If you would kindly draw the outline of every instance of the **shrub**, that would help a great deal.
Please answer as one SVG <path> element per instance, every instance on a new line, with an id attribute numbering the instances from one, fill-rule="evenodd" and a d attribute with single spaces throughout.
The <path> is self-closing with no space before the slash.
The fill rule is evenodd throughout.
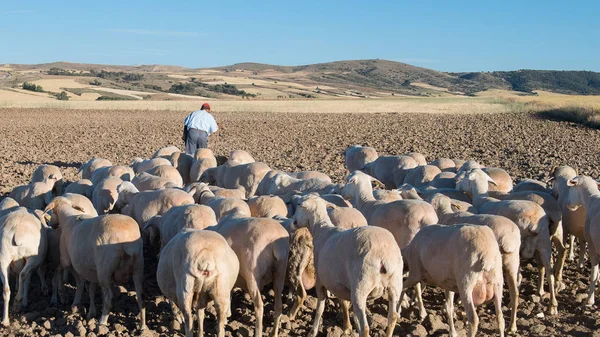
<path id="1" fill-rule="evenodd" d="M 579 106 L 568 106 L 564 107 L 556 108 L 540 111 L 539 115 L 544 118 L 557 121 L 563 121 L 575 123 L 597 129 L 600 129 L 600 110 L 596 108 Z"/>
<path id="2" fill-rule="evenodd" d="M 26 90 L 37 92 L 44 92 L 43 88 L 40 86 L 32 83 L 24 82 L 22 86 L 23 89 Z"/>
<path id="3" fill-rule="evenodd" d="M 101 96 L 96 99 L 96 100 L 100 101 L 109 100 L 136 100 L 135 98 L 126 96 Z"/>
<path id="4" fill-rule="evenodd" d="M 62 92 L 56 95 L 56 97 L 58 100 L 62 100 L 66 101 L 70 99 L 69 98 L 66 92 L 64 91 L 62 91 Z"/>
<path id="5" fill-rule="evenodd" d="M 94 81 L 89 82 L 90 85 L 99 86 L 102 84 L 101 82 L 96 79 L 92 80 Z"/>

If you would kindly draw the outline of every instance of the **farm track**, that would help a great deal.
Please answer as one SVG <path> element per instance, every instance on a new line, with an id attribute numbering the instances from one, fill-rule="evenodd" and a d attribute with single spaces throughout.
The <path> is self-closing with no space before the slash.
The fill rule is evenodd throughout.
<path id="1" fill-rule="evenodd" d="M 352 143 L 374 146 L 382 154 L 400 154 L 410 151 L 422 152 L 430 160 L 440 157 L 475 159 L 487 165 L 505 168 L 516 180 L 523 178 L 546 179 L 553 165 L 568 164 L 595 178 L 600 176 L 599 156 L 600 132 L 568 123 L 551 122 L 526 114 L 376 114 L 218 113 L 214 115 L 223 127 L 219 139 L 211 139 L 211 146 L 217 155 L 225 155 L 233 149 L 244 149 L 274 168 L 285 170 L 319 170 L 329 174 L 338 182 L 344 181 L 345 171 L 341 152 Z M 120 164 L 128 164 L 133 157 L 149 157 L 158 148 L 172 144 L 181 145 L 181 124 L 186 113 L 166 111 L 63 110 L 39 109 L 0 109 L 0 195 L 8 194 L 14 186 L 26 183 L 37 165 L 49 163 L 60 167 L 66 180 L 75 180 L 78 166 L 92 157 L 102 157 Z M 559 315 L 553 318 L 544 314 L 549 298 L 536 298 L 537 269 L 527 262 L 522 265 L 524 279 L 521 289 L 518 326 L 520 335 L 535 336 L 590 336 L 600 329 L 600 316 L 596 308 L 581 308 L 587 289 L 589 271 L 579 272 L 573 263 L 567 262 L 565 273 L 566 290 L 559 293 Z M 23 312 L 11 311 L 11 327 L 0 329 L 2 336 L 44 336 L 74 334 L 92 335 L 96 321 L 86 322 L 81 313 L 72 313 L 69 305 L 49 306 L 49 297 L 41 294 L 38 278 L 34 274 L 31 287 L 29 308 Z M 404 310 L 394 335 L 443 335 L 447 333 L 441 292 L 429 287 L 424 294 L 429 316 L 420 324 L 414 310 Z M 171 335 L 169 306 L 160 294 L 154 277 L 156 252 L 147 252 L 145 290 L 149 331 L 144 332 L 142 336 Z M 108 331 L 101 331 L 114 336 L 136 336 L 141 334 L 136 329 L 138 309 L 133 296 L 122 294 L 115 298 Z M 253 336 L 254 312 L 249 298 L 239 291 L 234 291 L 232 314 L 226 331 L 229 336 Z M 316 300 L 311 296 L 296 322 L 284 320 L 280 336 L 306 336 L 311 326 Z M 386 301 L 379 300 L 370 306 L 372 335 L 383 336 L 386 319 Z M 342 332 L 333 303 L 328 300 L 321 336 L 340 336 Z M 498 335 L 492 305 L 480 307 L 480 336 Z M 457 331 L 464 336 L 465 315 L 462 306 L 456 305 Z M 265 291 L 267 299 L 265 306 L 267 334 L 271 326 L 272 295 Z M 212 337 L 214 330 L 214 311 L 210 308 L 204 330 Z M 75 289 L 67 287 L 67 301 L 71 301 Z M 505 305 L 505 315 L 508 324 L 508 310 Z M 96 302 L 102 302 L 99 291 Z M 509 301 L 506 291 L 504 304 Z M 84 294 L 84 305 L 89 302 Z M 286 305 L 284 314 L 291 308 Z"/>

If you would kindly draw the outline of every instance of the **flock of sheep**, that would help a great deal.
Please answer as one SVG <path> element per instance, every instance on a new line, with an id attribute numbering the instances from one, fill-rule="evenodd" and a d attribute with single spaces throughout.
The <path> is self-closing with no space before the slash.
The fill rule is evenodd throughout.
<path id="1" fill-rule="evenodd" d="M 4 307 L 2 324 L 9 325 L 9 271 L 18 275 L 18 290 L 15 300 L 27 307 L 31 272 L 39 273 L 43 292 L 49 292 L 44 273 L 52 270 L 52 303 L 65 300 L 64 277 L 73 276 L 77 286 L 72 306 L 80 306 L 86 281 L 90 295 L 88 318 L 96 316 L 95 291 L 99 284 L 104 298 L 99 325 L 107 325 L 115 285 L 133 282 L 140 311 L 140 329 L 146 329 L 145 307 L 143 297 L 144 244 L 160 247 L 156 275 L 159 289 L 171 301 L 174 319 L 185 323 L 186 336 L 192 336 L 195 309 L 200 337 L 203 333 L 204 309 L 213 300 L 218 320 L 218 336 L 224 336 L 224 328 L 231 311 L 231 290 L 240 286 L 253 300 L 256 319 L 254 336 L 262 336 L 264 307 L 260 290 L 271 283 L 274 293 L 274 317 L 273 336 L 277 336 L 282 312 L 282 294 L 286 284 L 296 297 L 288 317 L 293 320 L 303 305 L 308 289 L 315 288 L 318 299 L 311 337 L 318 333 L 326 298 L 334 296 L 344 316 L 343 329 L 348 332 L 353 328 L 348 315 L 351 303 L 359 335 L 368 336 L 367 299 L 387 296 L 388 304 L 387 336 L 391 336 L 402 307 L 417 305 L 421 319 L 427 316 L 421 294 L 423 284 L 442 288 L 446 296 L 446 312 L 451 336 L 456 336 L 453 321 L 454 296 L 457 291 L 468 317 L 468 336 L 474 336 L 478 328 L 477 306 L 493 299 L 500 336 L 504 335 L 505 325 L 502 310 L 502 292 L 505 279 L 510 295 L 510 331 L 515 332 L 520 280 L 519 261 L 537 257 L 539 272 L 538 295 L 549 291 L 548 314 L 557 315 L 556 292 L 563 290 L 562 271 L 567 254 L 565 238 L 571 236 L 569 258 L 573 259 L 574 238 L 580 246 L 579 267 L 583 268 L 586 242 L 592 266 L 587 305 L 593 305 L 600 254 L 600 194 L 596 181 L 565 165 L 552 169 L 552 187 L 541 181 L 526 179 L 513 186 L 512 178 L 502 168 L 486 168 L 474 161 L 439 159 L 429 163 L 418 152 L 397 156 L 379 156 L 374 148 L 353 145 L 344 152 L 348 176 L 345 184 L 334 184 L 326 174 L 314 171 L 290 173 L 273 170 L 244 151 L 233 151 L 226 162 L 219 165 L 211 150 L 200 148 L 193 157 L 172 146 L 158 150 L 151 159 L 134 159 L 130 167 L 114 165 L 105 159 L 94 158 L 80 168 L 82 179 L 63 186 L 62 174 L 56 166 L 43 165 L 36 169 L 29 184 L 17 187 L 0 204 L 0 277 L 3 284 Z M 556 259 L 552 261 L 554 244 Z"/>

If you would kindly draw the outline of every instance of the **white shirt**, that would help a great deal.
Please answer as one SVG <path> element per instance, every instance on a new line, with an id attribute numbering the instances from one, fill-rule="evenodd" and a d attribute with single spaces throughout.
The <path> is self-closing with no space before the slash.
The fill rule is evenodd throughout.
<path id="1" fill-rule="evenodd" d="M 198 110 L 193 112 L 184 119 L 184 124 L 188 129 L 195 129 L 204 131 L 210 134 L 216 132 L 218 129 L 217 123 L 212 115 L 206 111 L 202 110 Z"/>

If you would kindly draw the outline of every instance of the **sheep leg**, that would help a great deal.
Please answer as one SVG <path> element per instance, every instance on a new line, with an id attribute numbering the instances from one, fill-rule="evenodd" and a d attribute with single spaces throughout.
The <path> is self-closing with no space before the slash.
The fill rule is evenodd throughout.
<path id="1" fill-rule="evenodd" d="M 586 242 L 583 240 L 579 240 L 579 256 L 578 267 L 580 272 L 583 271 L 585 263 L 585 262 Z"/>
<path id="2" fill-rule="evenodd" d="M 262 328 L 263 318 L 264 306 L 261 294 L 256 281 L 256 278 L 252 277 L 251 279 L 247 281 L 247 285 L 248 291 L 253 301 L 255 312 L 256 321 L 255 326 L 255 331 L 254 336 L 258 337 L 262 337 Z"/>
<path id="3" fill-rule="evenodd" d="M 291 310 L 290 316 L 290 320 L 293 321 L 303 305 L 304 302 L 307 296 L 306 290 L 305 289 L 301 281 L 296 284 L 296 300 Z"/>
<path id="4" fill-rule="evenodd" d="M 143 271 L 144 269 L 143 260 L 142 256 L 135 256 L 136 261 L 135 268 L 132 276 L 134 284 L 136 295 L 136 299 L 140 313 L 140 330 L 147 330 L 146 321 L 146 316 L 144 300 L 143 295 L 143 279 L 144 275 Z"/>
<path id="5" fill-rule="evenodd" d="M 538 252 L 541 260 L 545 269 L 546 277 L 548 281 L 551 301 L 549 309 L 549 314 L 554 315 L 558 314 L 557 306 L 558 306 L 555 289 L 554 275 L 551 264 L 551 249 L 550 240 L 546 240 L 544 246 Z"/>
<path id="6" fill-rule="evenodd" d="M 218 332 L 217 337 L 225 337 L 225 326 L 227 323 L 228 312 L 230 307 L 230 298 L 227 296 L 223 296 L 214 300 L 215 304 L 217 313 L 218 327 Z M 229 293 L 226 294 L 229 295 Z"/>
<path id="7" fill-rule="evenodd" d="M 45 296 L 48 296 L 49 294 L 49 289 L 48 285 L 46 281 L 45 272 L 46 271 L 44 267 L 39 267 L 37 270 L 37 274 L 40 280 L 42 290 L 42 294 Z"/>
<path id="8" fill-rule="evenodd" d="M 349 308 L 350 302 L 341 299 L 337 299 L 341 309 L 342 309 L 343 323 L 343 329 L 345 334 L 350 334 L 352 330 L 352 326 L 350 320 L 349 312 Z"/>
<path id="9" fill-rule="evenodd" d="M 468 286 L 467 289 L 460 292 L 460 297 L 465 309 L 467 316 L 468 321 L 469 323 L 467 336 L 471 337 L 475 337 L 477 333 L 479 323 L 479 319 L 476 310 L 473 300 L 472 296 L 473 290 L 473 286 Z"/>
<path id="10" fill-rule="evenodd" d="M 595 291 L 596 285 L 599 280 L 599 266 L 600 259 L 597 254 L 591 252 L 590 257 L 591 263 L 590 282 L 589 286 L 588 297 L 586 301 L 586 306 L 593 306 L 595 302 Z"/>
<path id="11" fill-rule="evenodd" d="M 446 304 L 445 308 L 449 327 L 449 337 L 453 337 L 457 336 L 455 328 L 453 318 L 454 320 L 454 299 L 455 293 L 452 291 L 445 290 Z"/>
<path id="12" fill-rule="evenodd" d="M 574 260 L 574 252 L 575 236 L 571 234 L 569 234 L 569 250 L 567 258 L 567 260 L 571 262 L 572 261 Z"/>
<path id="13" fill-rule="evenodd" d="M 97 283 L 91 281 L 88 289 L 90 304 L 88 313 L 87 318 L 88 321 L 92 318 L 96 317 L 96 308 L 95 297 L 97 285 Z"/>
<path id="14" fill-rule="evenodd" d="M 544 277 L 546 270 L 544 262 L 542 260 L 540 253 L 536 253 L 535 258 L 537 260 L 538 270 L 538 277 L 537 288 L 539 297 L 541 298 L 545 295 L 544 284 Z"/>
<path id="15" fill-rule="evenodd" d="M 39 265 L 39 261 L 36 260 L 36 258 L 31 258 L 27 260 L 27 261 L 24 267 L 19 274 L 19 289 L 15 298 L 17 301 L 21 301 L 21 307 L 25 308 L 28 304 L 28 294 L 31 277 L 34 268 Z"/>
<path id="16" fill-rule="evenodd" d="M 283 309 L 283 301 L 282 303 L 283 289 L 285 284 L 285 280 L 287 265 L 287 258 L 277 262 L 273 277 L 274 299 L 274 324 L 273 331 L 271 335 L 273 337 L 278 337 L 278 332 L 279 330 L 281 317 Z"/>
<path id="17" fill-rule="evenodd" d="M 53 277 L 52 278 L 52 291 L 51 304 L 54 305 L 58 304 L 58 292 L 59 284 L 62 280 L 61 279 L 60 270 L 57 268 L 54 273 Z M 63 297 L 61 294 L 61 302 L 63 302 Z"/>
<path id="18" fill-rule="evenodd" d="M 510 297 L 511 318 L 510 323 L 509 332 L 516 332 L 517 330 L 516 324 L 517 316 L 517 311 L 519 299 L 518 284 L 517 280 L 518 274 L 518 255 L 512 253 L 511 255 L 517 260 L 513 264 L 512 271 L 510 267 L 511 262 L 507 263 L 505 270 L 506 280 L 507 280 Z"/>
<path id="19" fill-rule="evenodd" d="M 415 285 L 415 291 L 416 299 L 418 303 L 420 320 L 421 322 L 426 318 L 427 314 L 424 305 L 422 297 L 422 289 L 421 282 L 420 282 Z"/>
<path id="20" fill-rule="evenodd" d="M 99 325 L 104 325 L 106 326 L 108 322 L 108 317 L 112 306 L 112 302 L 113 296 L 111 284 L 108 282 L 104 282 L 104 281 L 100 283 L 103 295 L 103 308 L 101 317 L 99 321 Z"/>
<path id="21" fill-rule="evenodd" d="M 369 328 L 367 320 L 366 311 L 366 303 L 367 297 L 371 289 L 367 290 L 365 285 L 362 284 L 356 287 L 352 295 L 352 301 L 354 314 L 358 322 L 358 326 L 359 332 L 360 337 L 369 337 Z"/>
<path id="22" fill-rule="evenodd" d="M 4 305 L 3 318 L 1 324 L 4 326 L 9 326 L 9 318 L 8 314 L 9 312 L 10 290 L 8 274 L 8 265 L 2 264 L 0 267 L 0 276 L 3 286 L 3 297 Z"/>
<path id="23" fill-rule="evenodd" d="M 504 337 L 505 325 L 504 317 L 502 311 L 502 301 L 503 281 L 498 283 L 494 284 L 494 297 L 493 299 L 495 307 L 495 311 L 497 319 L 500 337 Z"/>
<path id="24" fill-rule="evenodd" d="M 399 295 L 400 289 L 397 289 L 393 287 L 388 288 L 388 325 L 387 330 L 386 337 L 392 337 L 396 323 L 398 318 L 397 307 L 400 297 Z"/>
<path id="25" fill-rule="evenodd" d="M 183 324 L 183 319 L 181 311 L 180 311 L 174 301 L 168 300 L 168 301 L 170 304 L 172 312 L 173 318 L 176 322 L 177 321 L 180 325 Z M 172 329 L 175 329 L 173 328 L 175 327 L 171 326 Z"/>
<path id="26" fill-rule="evenodd" d="M 195 309 L 197 310 L 197 314 L 198 328 L 197 337 L 203 337 L 204 335 L 204 327 L 205 311 L 205 307 Z"/>
<path id="27" fill-rule="evenodd" d="M 557 231 L 552 237 L 552 241 L 556 247 L 557 253 L 557 258 L 556 262 L 554 266 L 554 274 L 556 285 L 556 292 L 559 292 L 566 288 L 563 282 L 563 269 L 566 258 L 567 251 L 565 246 L 563 240 L 562 224 L 559 224 Z"/>
<path id="28" fill-rule="evenodd" d="M 313 326 L 310 337 L 316 337 L 318 333 L 321 321 L 322 315 L 324 311 L 325 306 L 325 302 L 327 298 L 327 290 L 319 284 L 318 278 L 315 287 L 317 294 L 317 307 L 315 312 L 315 316 Z"/>
<path id="29" fill-rule="evenodd" d="M 75 279 L 76 283 L 76 290 L 72 305 L 74 311 L 77 311 L 77 305 L 78 307 L 81 303 L 81 299 L 83 294 L 85 281 L 84 281 L 74 269 L 71 274 L 72 274 Z"/>

